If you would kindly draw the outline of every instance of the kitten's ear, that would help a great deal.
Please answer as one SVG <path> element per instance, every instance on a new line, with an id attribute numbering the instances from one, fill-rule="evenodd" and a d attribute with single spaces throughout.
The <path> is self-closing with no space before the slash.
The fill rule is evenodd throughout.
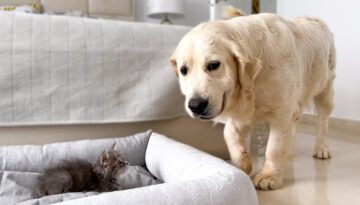
<path id="1" fill-rule="evenodd" d="M 101 163 L 102 162 L 108 159 L 109 158 L 109 154 L 105 149 L 101 154 L 100 161 L 101 159 Z"/>
<path id="2" fill-rule="evenodd" d="M 116 142 L 111 146 L 110 151 L 115 151 L 116 146 Z"/>

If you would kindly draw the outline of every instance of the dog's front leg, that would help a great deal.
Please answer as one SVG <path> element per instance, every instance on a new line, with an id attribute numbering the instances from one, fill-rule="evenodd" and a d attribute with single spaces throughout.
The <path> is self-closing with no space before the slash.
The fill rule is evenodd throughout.
<path id="1" fill-rule="evenodd" d="M 243 124 L 235 121 L 231 119 L 229 119 L 225 125 L 224 134 L 225 139 L 233 165 L 241 169 L 249 175 L 252 169 L 252 165 L 251 161 L 250 154 L 247 150 L 245 145 L 245 141 L 246 137 L 250 134 L 250 124 Z"/>
<path id="2" fill-rule="evenodd" d="M 275 123 L 270 123 L 270 134 L 267 146 L 266 153 L 266 159 L 263 167 L 261 171 L 257 173 L 253 181 L 257 189 L 265 190 L 269 190 L 279 188 L 282 184 L 283 174 L 285 167 L 291 156 L 290 152 L 292 145 L 293 136 L 295 132 L 295 123 L 290 122 L 286 122 L 280 123 L 279 121 Z"/>

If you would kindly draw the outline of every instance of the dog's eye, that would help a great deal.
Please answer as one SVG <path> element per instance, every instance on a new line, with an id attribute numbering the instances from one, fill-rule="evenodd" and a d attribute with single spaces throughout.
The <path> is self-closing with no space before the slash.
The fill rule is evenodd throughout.
<path id="1" fill-rule="evenodd" d="M 186 66 L 182 66 L 180 69 L 180 71 L 183 76 L 187 75 L 188 70 Z"/>
<path id="2" fill-rule="evenodd" d="M 208 64 L 207 69 L 208 71 L 212 71 L 218 69 L 220 65 L 220 62 L 218 61 L 213 61 L 209 63 Z"/>

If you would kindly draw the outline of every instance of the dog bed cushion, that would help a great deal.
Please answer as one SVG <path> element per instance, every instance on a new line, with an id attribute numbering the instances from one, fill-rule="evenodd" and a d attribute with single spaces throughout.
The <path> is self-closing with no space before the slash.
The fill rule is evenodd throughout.
<path id="1" fill-rule="evenodd" d="M 24 204 L 28 205 L 57 203 L 62 204 L 74 204 L 78 205 L 85 204 L 145 204 L 227 204 L 258 204 L 254 188 L 248 176 L 238 169 L 217 158 L 211 156 L 196 149 L 180 143 L 159 134 L 150 131 L 128 137 L 94 140 L 86 140 L 37 146 L 32 145 L 22 146 L 6 146 L 0 147 L 0 204 Z M 36 177 L 48 167 L 56 165 L 65 159 L 78 158 L 94 162 L 103 150 L 110 148 L 115 141 L 117 143 L 116 147 L 130 164 L 147 167 L 151 174 L 164 183 L 139 188 L 103 193 L 90 192 L 82 193 L 70 193 L 48 196 L 38 199 L 32 199 L 31 195 L 35 182 Z"/>

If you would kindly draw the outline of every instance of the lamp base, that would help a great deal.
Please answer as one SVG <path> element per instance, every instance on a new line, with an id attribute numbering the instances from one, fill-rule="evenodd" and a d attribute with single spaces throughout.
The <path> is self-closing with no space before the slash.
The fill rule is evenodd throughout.
<path id="1" fill-rule="evenodd" d="M 172 25 L 173 24 L 168 17 L 168 14 L 165 14 L 164 19 L 159 23 L 161 24 L 165 24 Z"/>

